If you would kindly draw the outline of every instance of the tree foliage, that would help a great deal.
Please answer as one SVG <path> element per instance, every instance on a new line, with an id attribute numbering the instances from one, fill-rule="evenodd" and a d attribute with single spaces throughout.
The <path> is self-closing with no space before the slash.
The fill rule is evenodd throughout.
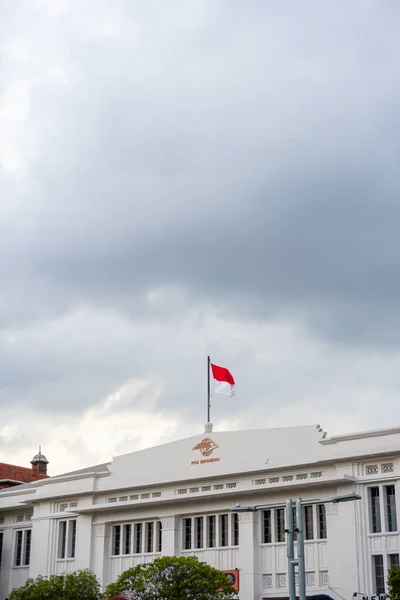
<path id="1" fill-rule="evenodd" d="M 226 575 L 194 557 L 174 557 L 166 556 L 155 559 L 152 563 L 138 565 L 122 573 L 116 582 L 108 586 L 106 590 L 106 597 L 116 599 L 120 594 L 128 600 L 226 600 L 235 597 L 236 593 Z"/>
<path id="2" fill-rule="evenodd" d="M 9 600 L 99 600 L 103 597 L 100 592 L 100 585 L 95 575 L 88 570 L 84 570 L 60 575 L 55 575 L 45 578 L 40 576 L 35 579 L 28 579 L 22 587 L 15 589 L 10 593 Z"/>
<path id="3" fill-rule="evenodd" d="M 388 571 L 388 593 L 390 600 L 400 600 L 400 566 L 392 566 Z"/>

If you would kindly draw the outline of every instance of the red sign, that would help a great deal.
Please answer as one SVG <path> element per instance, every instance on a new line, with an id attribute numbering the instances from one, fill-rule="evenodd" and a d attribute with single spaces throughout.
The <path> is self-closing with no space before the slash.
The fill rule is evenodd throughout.
<path id="1" fill-rule="evenodd" d="M 239 591 L 239 572 L 238 568 L 233 570 L 226 570 L 222 571 L 224 574 L 228 576 L 231 581 L 232 587 L 237 591 Z"/>

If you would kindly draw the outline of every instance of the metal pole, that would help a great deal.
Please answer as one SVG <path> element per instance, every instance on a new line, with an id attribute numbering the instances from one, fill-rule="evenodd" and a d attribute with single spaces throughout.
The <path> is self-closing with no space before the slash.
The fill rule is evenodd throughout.
<path id="1" fill-rule="evenodd" d="M 290 499 L 286 500 L 286 505 L 287 547 L 288 571 L 289 595 L 289 600 L 296 600 L 295 576 L 294 553 L 294 539 L 293 516 L 293 501 Z"/>
<path id="2" fill-rule="evenodd" d="M 211 406 L 211 402 L 210 381 L 210 356 L 208 356 L 207 359 L 207 423 L 210 423 L 211 419 L 210 418 Z"/>
<path id="3" fill-rule="evenodd" d="M 306 577 L 305 568 L 304 545 L 303 517 L 303 511 L 302 500 L 298 499 L 296 503 L 296 513 L 297 529 L 298 533 L 297 538 L 298 569 L 299 579 L 299 600 L 306 600 Z"/>

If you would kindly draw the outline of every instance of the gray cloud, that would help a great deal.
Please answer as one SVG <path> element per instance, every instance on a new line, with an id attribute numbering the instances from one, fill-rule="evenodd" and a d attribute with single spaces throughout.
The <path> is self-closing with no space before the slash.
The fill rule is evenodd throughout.
<path id="1" fill-rule="evenodd" d="M 96 12 L 67 3 L 36 2 L 16 2 L 4 9 L 0 24 L 4 66 L 0 82 L 0 126 L 5 127 L 0 162 L 2 236 L 0 240 L 2 291 L 0 302 L 0 403 L 14 402 L 56 412 L 79 411 L 105 397 L 132 376 L 152 382 L 148 399 L 159 389 L 159 406 L 183 410 L 188 422 L 198 417 L 192 390 L 204 387 L 204 371 L 198 367 L 208 351 L 233 365 L 258 412 L 267 420 L 295 401 L 317 403 L 327 385 L 333 389 L 323 406 L 336 401 L 337 410 L 349 410 L 337 374 L 353 399 L 366 389 L 390 399 L 398 384 L 396 357 L 388 374 L 380 360 L 397 355 L 400 288 L 396 277 L 400 259 L 398 236 L 399 77 L 398 7 L 393 4 L 355 1 L 342 7 L 335 2 L 277 3 L 202 2 L 200 7 L 180 2 L 96 2 Z M 260 361 L 257 357 L 271 341 L 266 328 L 284 323 L 292 329 L 287 342 L 294 345 L 298 329 L 309 340 L 302 349 L 310 363 L 283 352 L 271 371 L 272 357 Z M 229 343 L 212 337 L 209 327 L 213 319 L 222 330 L 230 323 Z M 374 357 L 376 370 L 361 377 L 353 352 L 365 367 Z M 322 347 L 317 374 L 313 373 L 316 343 Z M 233 416 L 243 408 L 240 395 L 230 405 Z M 264 412 L 266 395 L 274 407 Z M 132 402 L 145 403 L 146 393 Z"/>

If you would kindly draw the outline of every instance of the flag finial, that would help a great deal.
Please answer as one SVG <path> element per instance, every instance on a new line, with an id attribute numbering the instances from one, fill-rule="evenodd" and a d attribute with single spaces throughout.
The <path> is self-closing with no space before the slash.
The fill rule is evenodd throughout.
<path id="1" fill-rule="evenodd" d="M 211 433 L 213 428 L 213 424 L 211 422 L 207 422 L 207 424 L 206 422 L 204 426 L 205 428 L 205 433 Z"/>

